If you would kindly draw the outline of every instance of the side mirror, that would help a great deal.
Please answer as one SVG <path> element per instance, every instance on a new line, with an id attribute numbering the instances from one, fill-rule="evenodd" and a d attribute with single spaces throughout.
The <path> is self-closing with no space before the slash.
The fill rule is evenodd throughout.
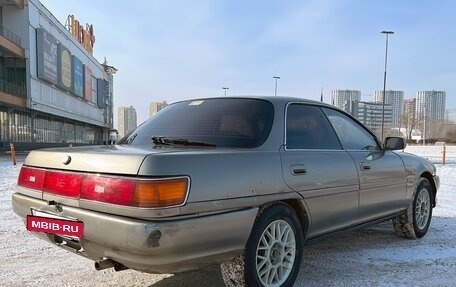
<path id="1" fill-rule="evenodd" d="M 407 143 L 405 139 L 401 137 L 387 137 L 385 138 L 384 149 L 389 150 L 398 150 L 405 149 Z"/>

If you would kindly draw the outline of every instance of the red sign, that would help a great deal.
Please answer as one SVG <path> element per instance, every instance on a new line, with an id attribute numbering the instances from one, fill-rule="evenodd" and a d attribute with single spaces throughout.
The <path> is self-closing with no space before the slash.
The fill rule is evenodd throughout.
<path id="1" fill-rule="evenodd" d="M 83 237 L 83 232 L 84 226 L 83 222 L 77 221 L 57 219 L 52 218 L 32 216 L 28 215 L 27 218 L 27 230 L 31 231 L 62 235 L 77 237 Z"/>
<path id="2" fill-rule="evenodd" d="M 84 65 L 84 83 L 85 81 L 84 88 L 84 97 L 87 101 L 92 102 L 92 72 L 90 68 L 88 66 Z"/>

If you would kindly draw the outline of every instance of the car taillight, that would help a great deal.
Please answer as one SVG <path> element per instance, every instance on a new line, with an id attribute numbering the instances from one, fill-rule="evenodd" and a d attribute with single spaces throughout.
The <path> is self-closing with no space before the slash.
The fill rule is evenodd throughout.
<path id="1" fill-rule="evenodd" d="M 19 174 L 18 179 L 18 185 L 32 189 L 42 191 L 44 183 L 45 175 L 46 171 L 42 169 L 31 168 L 27 167 L 22 167 Z"/>
<path id="2" fill-rule="evenodd" d="M 65 196 L 67 197 L 78 198 L 80 193 L 81 185 L 83 174 L 71 173 L 55 171 L 51 171 L 47 170 L 44 183 L 44 187 L 43 191 L 46 193 L 50 193 L 52 194 Z"/>
<path id="3" fill-rule="evenodd" d="M 80 198 L 90 200 L 121 205 L 148 208 L 153 208 L 175 206 L 183 204 L 186 198 L 188 189 L 188 178 L 178 178 L 159 180 L 150 180 L 94 176 L 86 176 L 83 181 Z"/>
<path id="4" fill-rule="evenodd" d="M 39 169 L 28 167 L 22 167 L 18 180 L 18 185 L 46 193 L 73 198 L 76 198 L 119 205 L 146 208 L 155 208 L 177 206 L 184 204 L 187 197 L 189 185 L 189 178 L 183 177 L 164 179 L 144 179 L 124 177 L 107 176 L 92 174 Z"/>
<path id="5" fill-rule="evenodd" d="M 103 202 L 115 204 L 122 205 L 130 206 L 132 202 L 134 196 L 135 186 L 135 180 L 126 178 L 119 178 L 99 176 L 89 175 L 84 178 L 82 185 L 80 196 L 81 199 L 93 200 Z"/>
<path id="6" fill-rule="evenodd" d="M 180 205 L 183 204 L 186 198 L 188 186 L 188 182 L 187 178 L 176 178 L 167 180 L 137 181 L 134 200 L 134 204 L 139 207 L 147 207 L 151 208 L 160 207 Z"/>

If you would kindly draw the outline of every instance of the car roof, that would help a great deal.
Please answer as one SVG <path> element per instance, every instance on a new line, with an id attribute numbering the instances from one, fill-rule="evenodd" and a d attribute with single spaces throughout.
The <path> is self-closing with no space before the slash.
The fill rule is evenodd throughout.
<path id="1" fill-rule="evenodd" d="M 275 105 L 288 103 L 289 102 L 295 102 L 311 104 L 324 106 L 334 108 L 336 107 L 323 102 L 304 98 L 293 97 L 279 96 L 273 96 L 251 95 L 230 95 L 232 96 L 220 97 L 208 97 L 189 99 L 176 102 L 193 101 L 215 99 L 259 99 L 268 101 Z"/>

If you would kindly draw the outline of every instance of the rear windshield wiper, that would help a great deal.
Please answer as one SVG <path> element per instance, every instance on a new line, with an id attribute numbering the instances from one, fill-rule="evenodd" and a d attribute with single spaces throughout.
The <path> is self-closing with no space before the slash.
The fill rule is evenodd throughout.
<path id="1" fill-rule="evenodd" d="M 215 147 L 217 146 L 214 144 L 196 141 L 191 141 L 187 139 L 161 136 L 152 136 L 151 138 L 154 144 L 161 145 L 177 145 L 194 146 Z"/>

